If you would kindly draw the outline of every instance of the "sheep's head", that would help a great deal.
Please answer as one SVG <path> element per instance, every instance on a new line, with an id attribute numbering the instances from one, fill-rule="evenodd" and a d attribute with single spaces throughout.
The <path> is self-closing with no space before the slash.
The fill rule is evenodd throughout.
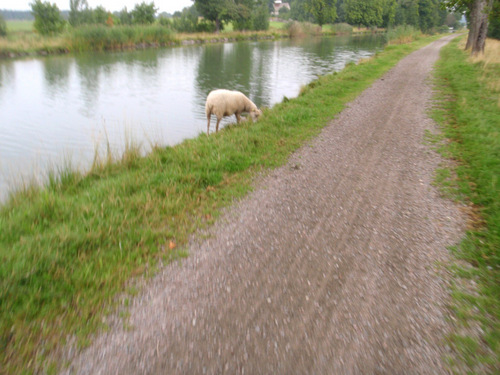
<path id="1" fill-rule="evenodd" d="M 262 115 L 262 111 L 257 108 L 253 109 L 255 110 L 250 111 L 250 116 L 254 122 L 258 120 L 258 118 Z"/>

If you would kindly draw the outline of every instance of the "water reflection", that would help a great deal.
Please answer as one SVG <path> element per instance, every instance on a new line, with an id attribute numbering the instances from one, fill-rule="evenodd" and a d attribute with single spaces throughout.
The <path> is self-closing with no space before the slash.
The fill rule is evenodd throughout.
<path id="1" fill-rule="evenodd" d="M 151 144 L 174 144 L 205 131 L 206 124 L 204 104 L 207 93 L 216 88 L 236 89 L 245 93 L 259 106 L 271 106 L 287 97 L 295 97 L 303 85 L 320 75 L 342 69 L 345 64 L 373 54 L 384 43 L 381 39 L 365 38 L 318 38 L 314 39 L 232 43 L 113 53 L 96 53 L 73 56 L 58 56 L 36 59 L 0 61 L 0 200 L 4 197 L 8 186 L 21 176 L 29 178 L 43 174 L 48 165 L 60 165 L 65 158 L 78 168 L 86 168 L 92 159 L 96 148 L 105 148 L 109 145 L 119 153 L 131 139 L 147 148 Z"/>

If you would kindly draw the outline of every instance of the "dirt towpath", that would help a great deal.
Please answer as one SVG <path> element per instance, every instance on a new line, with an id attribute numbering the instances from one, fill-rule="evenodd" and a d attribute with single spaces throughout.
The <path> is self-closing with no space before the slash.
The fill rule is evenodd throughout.
<path id="1" fill-rule="evenodd" d="M 211 231 L 209 239 L 191 244 L 189 258 L 166 267 L 132 303 L 127 327 L 117 318 L 109 332 L 101 334 L 89 348 L 74 358 L 66 372 L 84 374 L 447 374 L 444 359 L 448 293 L 445 273 L 437 264 L 448 261 L 448 247 L 460 239 L 464 224 L 458 208 L 440 197 L 431 183 L 440 159 L 424 141 L 426 130 L 436 132 L 435 125 L 426 113 L 431 97 L 429 78 L 440 48 L 452 37 L 446 37 L 410 55 L 353 102 L 314 140 L 293 155 L 288 164 L 260 180 L 253 193 L 227 211 Z"/>

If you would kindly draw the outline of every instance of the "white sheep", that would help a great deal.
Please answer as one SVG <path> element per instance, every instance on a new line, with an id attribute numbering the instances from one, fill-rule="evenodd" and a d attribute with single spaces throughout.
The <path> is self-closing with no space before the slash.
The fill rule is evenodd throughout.
<path id="1" fill-rule="evenodd" d="M 205 109 L 208 122 L 207 127 L 207 135 L 209 134 L 211 115 L 213 114 L 217 116 L 216 131 L 218 133 L 219 123 L 224 116 L 236 115 L 237 123 L 240 123 L 241 119 L 240 115 L 244 112 L 248 112 L 253 121 L 256 121 L 262 113 L 252 101 L 242 93 L 238 91 L 233 91 L 221 89 L 210 91 L 206 101 Z"/>

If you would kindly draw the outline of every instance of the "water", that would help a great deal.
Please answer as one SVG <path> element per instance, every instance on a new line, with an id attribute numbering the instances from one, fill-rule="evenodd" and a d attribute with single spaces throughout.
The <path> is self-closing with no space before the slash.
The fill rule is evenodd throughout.
<path id="1" fill-rule="evenodd" d="M 383 47 L 383 39 L 375 36 L 364 36 L 254 42 L 245 42 L 146 50 L 128 52 L 57 56 L 53 57 L 0 61 L 0 201 L 5 199 L 8 191 L 27 181 L 43 181 L 46 172 L 67 164 L 83 170 L 88 169 L 97 149 L 100 153 L 109 146 L 113 152 L 119 154 L 127 143 L 139 144 L 146 151 L 153 145 L 172 145 L 206 131 L 204 107 L 206 96 L 213 88 L 240 89 L 258 105 L 270 107 L 282 100 L 284 96 L 291 98 L 298 94 L 301 86 L 322 75 L 343 69 L 346 64 L 369 56 Z M 222 123 L 234 122 L 234 117 Z M 212 121 L 212 131 L 215 125 L 215 117 Z"/>

